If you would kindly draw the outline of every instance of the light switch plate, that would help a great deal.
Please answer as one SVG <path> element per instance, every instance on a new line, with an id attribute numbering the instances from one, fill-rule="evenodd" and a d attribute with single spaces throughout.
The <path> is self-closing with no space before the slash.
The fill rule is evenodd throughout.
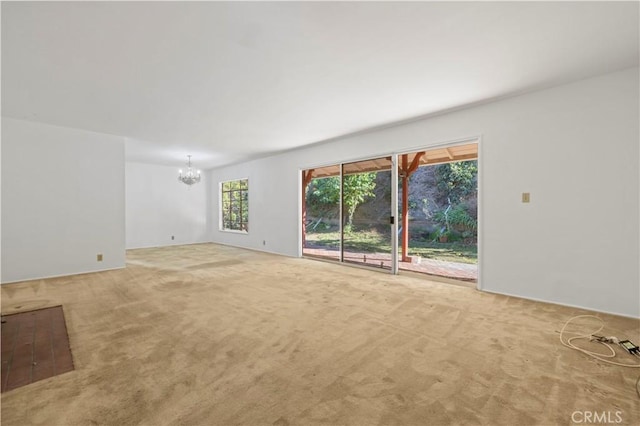
<path id="1" fill-rule="evenodd" d="M 525 192 L 523 193 L 522 194 L 522 203 L 529 203 L 530 201 L 530 193 L 526 192 Z"/>

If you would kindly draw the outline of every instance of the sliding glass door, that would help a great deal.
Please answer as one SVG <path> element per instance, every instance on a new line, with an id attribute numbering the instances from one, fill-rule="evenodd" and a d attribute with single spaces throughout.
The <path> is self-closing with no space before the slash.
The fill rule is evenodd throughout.
<path id="1" fill-rule="evenodd" d="M 391 157 L 387 157 L 342 164 L 342 251 L 343 261 L 378 268 L 392 270 L 392 247 L 390 218 L 391 214 L 391 172 L 392 164 Z"/>
<path id="2" fill-rule="evenodd" d="M 477 173 L 478 144 L 476 140 L 383 157 L 302 170 L 303 203 L 302 208 L 302 254 L 386 270 L 397 273 L 397 269 L 465 281 L 477 281 L 477 204 L 478 196 Z"/>
<path id="3" fill-rule="evenodd" d="M 477 214 L 478 195 L 477 172 L 478 145 L 476 141 L 467 143 L 429 149 L 398 155 L 399 184 L 398 204 L 399 216 L 399 270 L 410 271 L 461 281 L 476 282 L 478 276 L 477 253 L 477 239 L 478 235 Z"/>
<path id="4" fill-rule="evenodd" d="M 341 236 L 340 175 L 340 165 L 322 168 L 303 170 L 302 175 L 302 204 L 302 255 L 337 261 L 341 261 Z"/>

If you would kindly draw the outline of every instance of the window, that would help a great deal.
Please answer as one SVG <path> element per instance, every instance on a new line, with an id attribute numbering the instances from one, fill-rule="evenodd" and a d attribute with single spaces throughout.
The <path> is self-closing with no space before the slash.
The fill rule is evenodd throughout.
<path id="1" fill-rule="evenodd" d="M 220 229 L 234 231 L 248 232 L 248 179 L 242 179 L 233 181 L 221 182 L 221 218 Z"/>

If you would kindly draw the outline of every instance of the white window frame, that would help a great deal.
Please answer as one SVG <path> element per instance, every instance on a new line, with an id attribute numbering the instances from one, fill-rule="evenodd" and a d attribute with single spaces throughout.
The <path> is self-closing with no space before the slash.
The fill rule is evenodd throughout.
<path id="1" fill-rule="evenodd" d="M 220 181 L 218 186 L 218 190 L 219 208 L 218 207 L 219 224 L 218 228 L 220 232 L 224 232 L 240 234 L 245 234 L 245 235 L 249 233 L 248 229 L 246 230 L 228 229 L 224 227 L 223 197 L 223 185 L 230 182 L 236 182 L 246 180 L 247 182 L 247 203 L 249 200 L 249 193 L 250 189 L 249 184 L 249 180 L 248 176 L 243 178 L 232 179 L 224 181 Z M 248 228 L 250 222 L 249 211 L 247 208 L 247 220 L 246 224 L 247 228 Z"/>

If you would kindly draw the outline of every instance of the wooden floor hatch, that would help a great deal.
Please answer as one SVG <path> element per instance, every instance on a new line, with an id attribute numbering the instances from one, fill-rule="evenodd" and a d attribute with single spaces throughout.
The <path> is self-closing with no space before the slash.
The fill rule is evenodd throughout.
<path id="1" fill-rule="evenodd" d="M 48 308 L 2 316 L 1 333 L 1 391 L 5 392 L 34 382 L 52 377 L 73 370 L 74 368 L 62 305 Z"/>

